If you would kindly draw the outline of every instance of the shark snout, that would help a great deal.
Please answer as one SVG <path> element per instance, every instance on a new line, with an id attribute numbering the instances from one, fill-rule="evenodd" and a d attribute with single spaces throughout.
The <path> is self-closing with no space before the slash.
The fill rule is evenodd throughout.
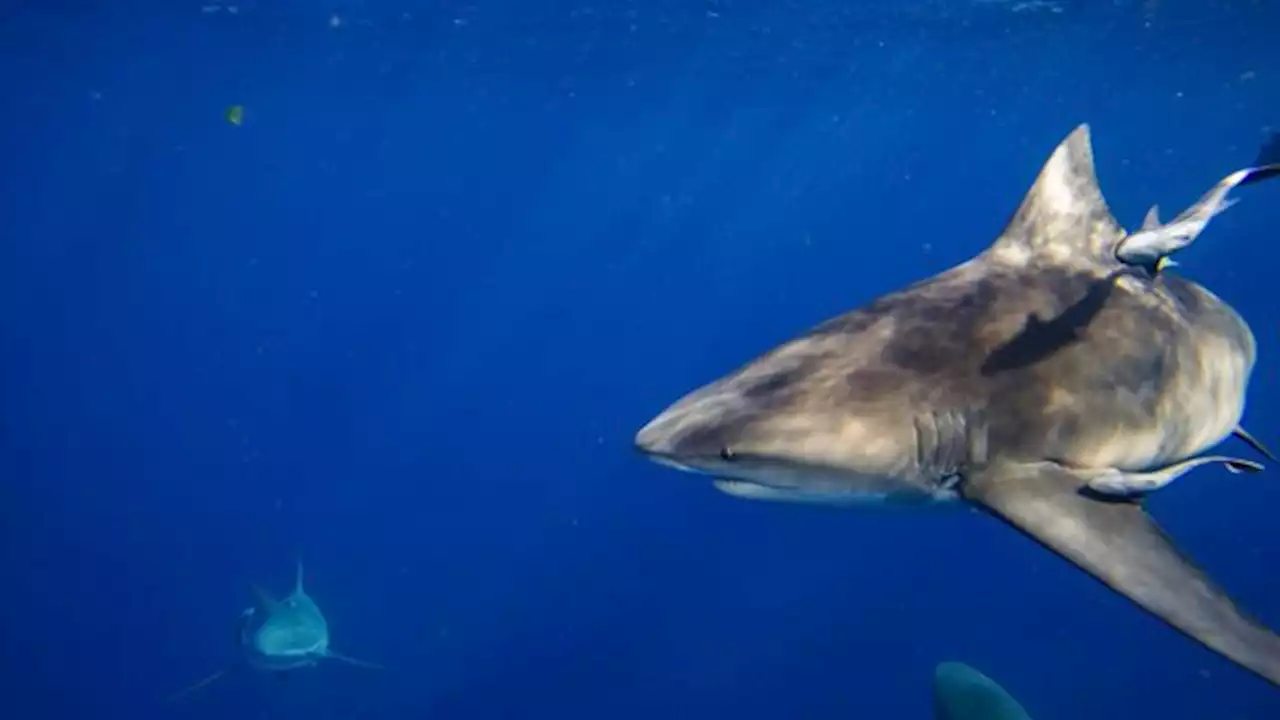
<path id="1" fill-rule="evenodd" d="M 674 404 L 652 419 L 637 432 L 633 441 L 636 449 L 655 462 L 687 471 L 705 472 L 709 464 L 718 466 L 733 449 L 739 447 L 750 422 L 722 396 L 699 396 Z"/>
<path id="2" fill-rule="evenodd" d="M 636 434 L 633 441 L 635 449 L 645 455 L 652 457 L 666 457 L 671 455 L 675 452 L 677 444 L 678 423 L 665 413 L 654 418 L 640 429 Z"/>

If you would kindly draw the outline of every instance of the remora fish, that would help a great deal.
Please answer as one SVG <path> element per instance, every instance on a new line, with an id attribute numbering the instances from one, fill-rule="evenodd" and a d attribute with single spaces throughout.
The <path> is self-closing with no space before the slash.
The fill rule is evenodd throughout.
<path id="1" fill-rule="evenodd" d="M 1199 284 L 1167 272 L 1155 278 L 1116 255 L 1127 235 L 1109 210 L 1097 182 L 1088 125 L 1080 125 L 1056 148 L 1002 234 L 981 255 L 818 326 L 673 404 L 637 432 L 635 446 L 656 462 L 713 477 L 726 493 L 760 499 L 827 502 L 932 503 L 962 500 L 984 508 L 1187 635 L 1273 683 L 1280 684 L 1280 638 L 1247 614 L 1175 547 L 1137 501 L 1098 498 L 1086 486 L 1100 476 L 1141 489 L 1152 472 L 1165 481 L 1195 466 L 1194 458 L 1227 438 L 1240 422 L 1257 350 L 1251 329 L 1230 306 Z M 1248 461 L 1217 457 L 1237 470 L 1252 467 Z"/>

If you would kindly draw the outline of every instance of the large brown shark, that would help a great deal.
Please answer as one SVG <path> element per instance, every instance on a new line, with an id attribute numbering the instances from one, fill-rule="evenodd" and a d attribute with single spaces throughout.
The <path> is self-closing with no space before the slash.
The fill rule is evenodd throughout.
<path id="1" fill-rule="evenodd" d="M 1121 258 L 1128 234 L 1114 218 L 1097 184 L 1088 125 L 1080 125 L 1056 148 L 1003 232 L 988 249 L 957 266 L 832 319 L 678 401 L 640 430 L 634 444 L 656 462 L 712 477 L 719 490 L 754 499 L 852 504 L 967 502 L 983 508 L 1055 552 L 1167 623 L 1274 684 L 1280 684 L 1280 637 L 1251 617 L 1174 546 L 1141 505 L 1143 494 L 1204 463 L 1220 463 L 1235 471 L 1261 469 L 1255 462 L 1204 454 L 1238 429 L 1256 356 L 1255 337 L 1239 313 L 1203 286 L 1168 271 L 1150 272 L 1151 257 L 1180 250 L 1204 224 L 1161 236 L 1143 235 L 1138 263 Z M 1251 168 L 1224 181 L 1233 187 L 1278 174 L 1280 167 Z"/>

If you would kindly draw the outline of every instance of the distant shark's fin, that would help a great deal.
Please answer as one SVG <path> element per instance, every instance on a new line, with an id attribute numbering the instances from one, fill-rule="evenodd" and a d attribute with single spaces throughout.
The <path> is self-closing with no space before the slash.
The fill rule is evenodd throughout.
<path id="1" fill-rule="evenodd" d="M 997 683 L 973 667 L 961 662 L 942 662 L 935 669 L 932 689 L 935 720 L 1032 720 L 1022 705 Z"/>
<path id="2" fill-rule="evenodd" d="M 1153 205 L 1146 214 L 1143 221 L 1141 229 L 1144 230 L 1152 230 L 1160 226 L 1158 205 Z"/>
<path id="3" fill-rule="evenodd" d="M 257 603 L 262 609 L 270 614 L 274 613 L 281 607 L 281 601 L 272 596 L 268 591 L 259 584 L 253 583 L 251 589 Z"/>
<path id="4" fill-rule="evenodd" d="M 1208 464 L 1222 464 L 1230 471 L 1236 473 L 1260 473 L 1264 468 L 1261 464 L 1251 461 L 1224 456 L 1200 456 L 1187 459 L 1156 470 L 1144 472 L 1128 472 L 1117 470 L 1110 470 L 1090 478 L 1087 485 L 1090 490 L 1107 496 L 1126 497 L 1146 494 L 1162 488 L 1193 469 Z"/>
<path id="5" fill-rule="evenodd" d="M 225 668 L 212 674 L 174 694 L 168 697 L 168 701 L 172 702 L 178 700 L 207 686 L 221 678 L 228 672 L 229 668 Z"/>
<path id="6" fill-rule="evenodd" d="M 365 668 L 378 670 L 385 669 L 384 666 L 373 662 L 362 660 L 348 656 L 329 648 L 326 653 L 326 657 L 352 665 Z"/>
<path id="7" fill-rule="evenodd" d="M 1150 228 L 1145 220 L 1142 229 L 1123 238 L 1115 248 L 1116 259 L 1128 265 L 1152 267 L 1163 257 L 1170 255 L 1187 247 L 1201 234 L 1212 218 L 1230 208 L 1236 201 L 1227 195 L 1237 187 L 1280 176 L 1280 164 L 1273 164 L 1239 170 L 1222 179 L 1188 208 L 1167 224 L 1156 224 Z"/>
<path id="8" fill-rule="evenodd" d="M 1034 262 L 1070 262 L 1073 258 L 1113 264 L 1114 247 L 1125 233 L 1111 213 L 1099 186 L 1095 171 L 1089 126 L 1083 123 L 1060 143 L 1043 167 L 1012 219 L 988 252 L 990 256 L 1000 261 L 1021 266 Z"/>
<path id="9" fill-rule="evenodd" d="M 961 487 L 964 496 L 1052 550 L 1183 633 L 1275 684 L 1280 686 L 1280 638 L 1239 608 L 1221 588 L 1179 551 L 1137 502 L 1097 500 L 1080 492 L 1088 479 L 1055 463 L 993 465 L 967 476 Z"/>
<path id="10" fill-rule="evenodd" d="M 1238 425 L 1233 431 L 1233 434 L 1266 458 L 1274 462 L 1280 462 L 1280 460 L 1262 443 L 1258 440 L 1242 426 Z"/>

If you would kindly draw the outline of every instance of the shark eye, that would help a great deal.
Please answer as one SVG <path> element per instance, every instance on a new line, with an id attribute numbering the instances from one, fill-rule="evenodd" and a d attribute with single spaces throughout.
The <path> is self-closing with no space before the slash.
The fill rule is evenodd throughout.
<path id="1" fill-rule="evenodd" d="M 728 447 L 722 447 L 719 452 L 719 455 L 722 460 L 729 461 L 733 460 L 735 456 L 734 452 Z"/>

